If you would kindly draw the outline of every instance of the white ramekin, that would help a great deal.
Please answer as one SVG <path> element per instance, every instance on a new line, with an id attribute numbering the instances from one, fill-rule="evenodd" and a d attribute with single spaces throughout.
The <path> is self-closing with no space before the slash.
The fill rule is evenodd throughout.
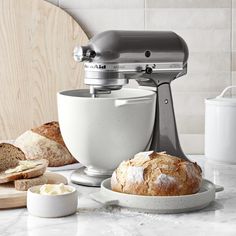
<path id="1" fill-rule="evenodd" d="M 72 192 L 64 194 L 56 195 L 44 195 L 37 193 L 42 185 L 38 185 L 40 186 L 35 186 L 28 189 L 27 194 L 27 208 L 30 214 L 35 216 L 48 218 L 59 217 L 70 215 L 75 213 L 77 209 L 78 199 L 78 194 L 76 188 L 69 186 L 72 190 Z"/>

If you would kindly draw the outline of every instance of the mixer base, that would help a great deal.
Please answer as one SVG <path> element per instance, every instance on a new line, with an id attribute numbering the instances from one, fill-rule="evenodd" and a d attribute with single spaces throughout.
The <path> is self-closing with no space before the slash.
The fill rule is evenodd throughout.
<path id="1" fill-rule="evenodd" d="M 104 175 L 92 176 L 88 175 L 85 173 L 86 169 L 86 167 L 82 167 L 74 171 L 71 176 L 71 182 L 75 184 L 86 186 L 95 187 L 99 187 L 101 186 L 101 182 L 106 179 L 110 177 L 110 175 Z"/>

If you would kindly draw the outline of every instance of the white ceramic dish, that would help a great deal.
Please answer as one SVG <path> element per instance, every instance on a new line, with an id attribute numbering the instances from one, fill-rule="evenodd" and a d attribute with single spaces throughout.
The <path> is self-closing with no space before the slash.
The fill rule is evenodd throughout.
<path id="1" fill-rule="evenodd" d="M 98 192 L 90 194 L 90 195 L 94 200 L 106 205 L 114 205 L 128 208 L 144 212 L 151 212 L 156 213 L 167 214 L 187 212 L 199 210 L 207 206 L 213 201 L 215 200 L 215 192 L 222 191 L 224 187 L 214 185 L 213 183 L 207 180 L 203 180 L 201 188 L 199 192 L 195 194 L 178 196 L 146 196 L 127 194 L 116 192 L 111 190 L 110 182 L 110 178 L 103 181 L 101 186 L 101 190 Z"/>
<path id="2" fill-rule="evenodd" d="M 72 190 L 72 192 L 64 194 L 56 195 L 42 195 L 38 193 L 37 192 L 41 186 L 40 184 L 39 186 L 35 186 L 30 188 L 27 192 L 27 208 L 30 214 L 35 216 L 48 218 L 59 217 L 70 215 L 75 213 L 77 209 L 78 200 L 78 196 L 77 191 L 74 187 L 70 186 L 69 186 Z"/>

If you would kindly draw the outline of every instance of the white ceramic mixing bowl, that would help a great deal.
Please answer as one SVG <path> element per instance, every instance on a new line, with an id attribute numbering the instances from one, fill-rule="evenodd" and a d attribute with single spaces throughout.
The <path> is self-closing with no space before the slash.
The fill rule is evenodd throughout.
<path id="1" fill-rule="evenodd" d="M 74 157 L 87 167 L 103 171 L 113 170 L 119 165 L 121 161 L 131 158 L 137 153 L 146 149 L 151 138 L 154 124 L 155 113 L 156 95 L 154 91 L 139 89 L 131 89 L 126 88 L 104 95 L 99 95 L 95 98 L 91 98 L 88 90 L 74 90 L 59 92 L 57 96 L 58 102 L 58 113 L 61 132 L 66 145 Z"/>

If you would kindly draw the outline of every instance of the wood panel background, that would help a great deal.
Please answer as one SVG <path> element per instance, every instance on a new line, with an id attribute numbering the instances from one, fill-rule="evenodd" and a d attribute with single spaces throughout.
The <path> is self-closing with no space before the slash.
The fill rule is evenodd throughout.
<path id="1" fill-rule="evenodd" d="M 74 62 L 72 55 L 73 49 L 77 44 L 86 44 L 88 38 L 79 25 L 71 16 L 61 9 L 49 3 L 42 0 L 0 0 L 0 139 L 13 139 L 26 130 L 30 128 L 52 120 L 57 119 L 56 92 L 60 90 L 67 89 L 80 88 L 84 87 L 83 80 L 83 71 L 82 64 Z"/>

